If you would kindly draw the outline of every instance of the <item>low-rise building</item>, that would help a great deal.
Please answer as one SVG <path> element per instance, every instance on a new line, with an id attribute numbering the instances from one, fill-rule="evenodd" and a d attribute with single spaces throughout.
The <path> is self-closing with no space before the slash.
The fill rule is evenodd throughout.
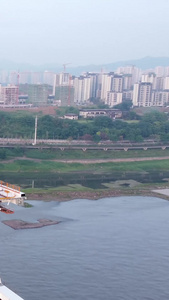
<path id="1" fill-rule="evenodd" d="M 100 116 L 107 116 L 112 118 L 114 119 L 123 117 L 122 116 L 122 112 L 118 109 L 83 109 L 82 111 L 81 109 L 79 113 L 80 117 L 87 118 L 94 118 Z"/>
<path id="2" fill-rule="evenodd" d="M 70 114 L 65 114 L 64 117 L 64 119 L 74 120 L 78 120 L 78 115 L 69 113 Z"/>

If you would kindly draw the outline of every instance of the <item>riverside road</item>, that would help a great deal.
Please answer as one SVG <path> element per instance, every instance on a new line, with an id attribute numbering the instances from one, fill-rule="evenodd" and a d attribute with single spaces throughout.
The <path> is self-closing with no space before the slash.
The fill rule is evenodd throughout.
<path id="1" fill-rule="evenodd" d="M 84 151 L 91 150 L 100 150 L 104 151 L 113 150 L 122 150 L 126 151 L 131 150 L 145 150 L 145 151 L 149 149 L 160 149 L 164 150 L 168 148 L 169 148 L 169 144 L 156 143 L 153 141 L 149 142 L 137 143 L 132 143 L 124 141 L 116 142 L 105 141 L 100 143 L 96 144 L 90 141 L 74 140 L 68 141 L 70 140 L 47 140 L 43 139 L 39 140 L 36 141 L 36 145 L 34 145 L 34 141 L 31 139 L 26 139 L 0 138 L 0 148 L 13 148 L 18 147 L 30 149 L 51 149 L 49 148 L 57 149 L 62 151 L 67 150 L 80 150 Z"/>

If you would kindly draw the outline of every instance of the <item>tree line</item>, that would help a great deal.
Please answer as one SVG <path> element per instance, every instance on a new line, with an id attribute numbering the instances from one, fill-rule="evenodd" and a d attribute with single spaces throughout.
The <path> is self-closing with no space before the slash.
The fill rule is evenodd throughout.
<path id="1" fill-rule="evenodd" d="M 169 122 L 168 117 L 165 113 L 155 112 L 148 113 L 141 117 L 137 118 L 134 114 L 128 114 L 127 120 L 131 115 L 131 119 L 141 119 L 134 122 L 128 122 L 125 120 L 113 120 L 108 117 L 98 117 L 93 120 L 87 120 L 83 122 L 72 120 L 61 119 L 57 116 L 53 117 L 48 115 L 38 117 L 38 122 L 37 139 L 75 139 L 92 140 L 96 142 L 103 140 L 119 141 L 120 140 L 128 140 L 132 142 L 140 142 L 145 139 L 152 138 L 157 139 L 160 141 L 169 141 Z M 13 138 L 32 139 L 34 136 L 35 116 L 28 114 L 23 114 L 0 112 L 0 138 Z"/>

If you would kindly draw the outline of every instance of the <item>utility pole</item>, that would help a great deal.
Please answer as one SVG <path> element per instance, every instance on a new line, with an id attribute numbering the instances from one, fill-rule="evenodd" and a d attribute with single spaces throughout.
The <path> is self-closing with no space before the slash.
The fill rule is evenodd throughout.
<path id="1" fill-rule="evenodd" d="M 19 86 L 20 74 L 18 69 L 17 78 L 17 104 L 19 104 Z"/>
<path id="2" fill-rule="evenodd" d="M 33 145 L 36 145 L 37 133 L 37 115 L 35 118 L 35 132 Z"/>

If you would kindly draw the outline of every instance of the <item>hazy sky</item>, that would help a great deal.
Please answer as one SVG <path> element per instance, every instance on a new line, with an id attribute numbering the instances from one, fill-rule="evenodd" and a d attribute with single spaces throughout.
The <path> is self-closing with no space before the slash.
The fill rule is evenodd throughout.
<path id="1" fill-rule="evenodd" d="M 73 66 L 77 65 L 110 63 L 120 60 L 125 60 L 145 57 L 146 56 L 169 56 L 169 37 L 168 33 L 169 23 L 169 0 L 0 0 L 0 61 L 3 59 L 9 59 L 16 62 L 26 62 L 34 64 L 53 63 L 57 63 L 61 64 L 70 62 Z"/>

